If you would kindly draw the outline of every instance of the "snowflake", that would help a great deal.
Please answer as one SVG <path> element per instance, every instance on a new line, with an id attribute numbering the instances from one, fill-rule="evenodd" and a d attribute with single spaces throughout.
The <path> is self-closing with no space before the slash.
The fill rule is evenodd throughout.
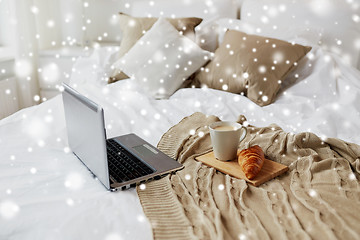
<path id="1" fill-rule="evenodd" d="M 141 132 L 143 132 L 144 136 L 147 136 L 145 137 L 150 136 L 150 131 L 147 129 L 145 129 Z"/>
<path id="2" fill-rule="evenodd" d="M 74 200 L 70 198 L 68 198 L 67 197 L 66 202 L 69 206 L 73 206 L 74 204 Z"/>
<path id="3" fill-rule="evenodd" d="M 38 14 L 39 12 L 39 10 L 37 6 L 32 6 L 30 9 L 33 14 Z"/>
<path id="4" fill-rule="evenodd" d="M 47 21 L 47 25 L 49 28 L 53 28 L 55 25 L 55 24 L 54 20 L 51 19 Z"/>
<path id="5" fill-rule="evenodd" d="M 84 184 L 85 180 L 84 180 L 82 175 L 78 173 L 71 173 L 67 175 L 64 183 L 65 187 L 66 187 L 72 190 L 77 190 L 82 188 Z"/>
<path id="6" fill-rule="evenodd" d="M 161 118 L 161 115 L 157 113 L 154 115 L 154 117 L 157 121 L 158 120 Z"/>
<path id="7" fill-rule="evenodd" d="M 140 114 L 144 116 L 148 113 L 147 112 L 146 109 L 141 109 Z"/>
<path id="8" fill-rule="evenodd" d="M 285 116 L 289 116 L 291 113 L 289 109 L 285 109 L 284 108 L 283 113 Z"/>
<path id="9" fill-rule="evenodd" d="M 30 170 L 30 171 L 32 174 L 36 174 L 37 170 L 36 168 L 32 167 Z"/>
<path id="10" fill-rule="evenodd" d="M 204 132 L 202 131 L 201 130 L 198 134 L 199 137 L 203 137 L 204 136 Z"/>
<path id="11" fill-rule="evenodd" d="M 360 23 L 360 16 L 356 14 L 355 13 L 352 17 L 352 20 L 356 23 Z"/>
<path id="12" fill-rule="evenodd" d="M 0 203 L 0 216 L 1 216 L 6 219 L 10 219 L 16 216 L 20 209 L 20 208 L 17 204 L 12 201 L 4 201 Z"/>
<path id="13" fill-rule="evenodd" d="M 39 95 L 35 95 L 33 98 L 35 102 L 36 100 L 36 102 L 40 101 L 40 96 Z"/>
<path id="14" fill-rule="evenodd" d="M 145 217 L 142 215 L 138 215 L 137 218 L 138 221 L 141 222 L 145 222 Z"/>
<path id="15" fill-rule="evenodd" d="M 70 148 L 68 147 L 66 147 L 63 149 L 65 153 L 69 153 L 70 152 Z"/>
<path id="16" fill-rule="evenodd" d="M 282 4 L 279 6 L 279 11 L 281 12 L 285 12 L 286 10 L 286 5 Z"/>
<path id="17" fill-rule="evenodd" d="M 246 240 L 246 236 L 243 234 L 239 234 L 238 238 L 239 236 L 239 240 Z"/>
<path id="18" fill-rule="evenodd" d="M 264 24 L 266 24 L 270 21 L 269 20 L 266 16 L 263 16 L 262 15 L 261 20 Z"/>
<path id="19" fill-rule="evenodd" d="M 317 192 L 315 190 L 311 189 L 310 191 L 309 189 L 309 195 L 312 197 L 316 197 L 317 196 Z"/>
<path id="20" fill-rule="evenodd" d="M 105 240 L 123 240 L 123 238 L 117 233 L 112 233 L 108 234 L 105 238 Z"/>
<path id="21" fill-rule="evenodd" d="M 261 73 L 265 73 L 266 71 L 266 66 L 262 65 L 260 65 L 258 69 L 259 72 Z"/>
<path id="22" fill-rule="evenodd" d="M 21 60 L 16 61 L 15 65 L 15 69 L 14 69 L 17 76 L 22 77 L 26 77 L 32 74 L 32 64 L 28 61 L 23 59 Z"/>
<path id="23" fill-rule="evenodd" d="M 355 174 L 351 173 L 349 175 L 349 179 L 351 180 L 355 180 L 356 178 Z"/>

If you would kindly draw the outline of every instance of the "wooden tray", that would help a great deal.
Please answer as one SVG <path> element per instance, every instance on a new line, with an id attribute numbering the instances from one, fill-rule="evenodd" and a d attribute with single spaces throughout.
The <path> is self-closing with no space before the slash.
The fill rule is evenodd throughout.
<path id="1" fill-rule="evenodd" d="M 288 167 L 282 164 L 266 159 L 262 168 L 259 174 L 255 178 L 251 180 L 247 179 L 236 159 L 231 161 L 218 161 L 215 157 L 212 151 L 208 153 L 197 157 L 195 159 L 202 162 L 207 165 L 213 167 L 218 170 L 224 173 L 236 178 L 243 179 L 255 186 L 258 186 L 263 183 L 274 178 L 287 171 Z"/>

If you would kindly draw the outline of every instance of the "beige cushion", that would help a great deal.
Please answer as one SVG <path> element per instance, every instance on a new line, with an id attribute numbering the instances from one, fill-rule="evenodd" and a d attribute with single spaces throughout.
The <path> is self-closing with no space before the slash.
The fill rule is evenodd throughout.
<path id="1" fill-rule="evenodd" d="M 119 20 L 122 33 L 122 39 L 118 55 L 119 59 L 126 54 L 137 41 L 143 36 L 145 32 L 149 30 L 157 20 L 159 18 L 152 18 L 144 17 L 146 18 L 134 17 L 123 13 L 119 13 L 121 18 Z M 192 18 L 168 18 L 167 20 L 179 31 L 183 32 L 183 36 L 184 35 L 194 40 L 194 29 L 197 25 L 201 23 L 202 19 L 194 17 Z M 111 77 L 109 79 L 109 83 L 115 82 L 115 81 L 123 79 L 128 78 L 128 76 L 119 70 L 115 70 Z"/>
<path id="2" fill-rule="evenodd" d="M 280 87 L 282 81 L 291 70 L 295 67 L 297 62 L 311 50 L 311 47 L 293 44 L 280 40 L 253 35 L 249 35 L 235 30 L 228 30 L 225 35 L 223 42 L 215 52 L 214 59 L 204 66 L 195 77 L 195 81 L 199 82 L 203 86 L 205 85 L 211 88 L 218 89 L 245 95 L 254 102 L 261 106 L 267 105 L 273 102 Z"/>

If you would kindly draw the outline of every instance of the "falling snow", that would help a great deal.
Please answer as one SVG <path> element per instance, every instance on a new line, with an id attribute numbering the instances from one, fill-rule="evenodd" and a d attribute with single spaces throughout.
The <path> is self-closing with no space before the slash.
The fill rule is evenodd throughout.
<path id="1" fill-rule="evenodd" d="M 74 200 L 70 198 L 67 198 L 66 200 L 66 204 L 70 206 L 73 206 L 74 204 Z"/>
<path id="2" fill-rule="evenodd" d="M 36 174 L 37 173 L 37 169 L 33 167 L 30 169 L 30 171 L 32 174 Z"/>
<path id="3" fill-rule="evenodd" d="M 20 208 L 15 202 L 7 200 L 3 201 L 0 201 L 0 216 L 5 219 L 11 219 L 15 217 L 16 217 L 20 210 Z"/>
<path id="4" fill-rule="evenodd" d="M 137 215 L 137 220 L 141 223 L 145 221 L 145 216 L 141 215 L 140 215 L 138 217 Z"/>
<path id="5" fill-rule="evenodd" d="M 279 109 L 274 107 L 262 108 L 245 98 L 251 86 L 246 85 L 242 93 L 234 94 L 213 91 L 209 85 L 202 85 L 200 89 L 190 89 L 192 97 L 185 91 L 180 91 L 168 100 L 175 105 L 168 107 L 160 104 L 153 108 L 149 105 L 153 100 L 143 96 L 131 84 L 121 89 L 121 82 L 94 90 L 94 94 L 105 107 L 106 132 L 110 135 L 135 131 L 144 138 L 156 141 L 160 139 L 160 134 L 179 121 L 182 116 L 199 110 L 209 115 L 216 115 L 223 119 L 234 118 L 239 114 L 245 114 L 248 120 L 243 125 L 269 124 L 273 122 L 281 123 L 284 129 L 295 133 L 303 131 L 316 131 L 325 145 L 330 136 L 358 139 L 351 133 L 360 126 L 352 121 L 359 118 L 360 114 L 355 108 L 345 108 L 349 101 L 336 101 L 345 95 L 352 97 L 358 92 L 356 85 L 346 77 L 345 66 L 340 65 L 335 55 L 345 64 L 353 64 L 353 52 L 360 51 L 360 36 L 350 39 L 341 32 L 328 36 L 324 30 L 316 35 L 320 50 L 309 52 L 304 59 L 298 62 L 290 62 L 277 45 L 267 41 L 275 49 L 269 64 L 265 64 L 262 57 L 251 57 L 251 64 L 257 64 L 256 73 L 262 75 L 258 80 L 269 83 L 266 73 L 278 70 L 282 64 L 293 66 L 295 70 L 285 79 L 276 79 L 279 88 L 289 81 L 297 81 L 293 90 L 286 85 L 277 99 L 282 105 Z M 113 30 L 109 27 L 119 28 L 119 9 L 105 17 L 106 22 L 109 26 L 93 34 L 94 26 L 98 26 L 103 15 L 88 16 L 97 4 L 92 2 L 81 1 L 81 20 L 72 12 L 59 12 L 60 17 L 52 16 L 41 20 L 44 30 L 32 32 L 31 42 L 22 36 L 19 40 L 25 48 L 15 60 L 13 69 L 3 68 L 0 72 L 0 81 L 12 74 L 18 78 L 17 88 L 6 87 L 1 89 L 0 95 L 16 100 L 20 107 L 23 98 L 31 88 L 30 86 L 37 78 L 41 78 L 40 91 L 29 93 L 28 100 L 36 105 L 49 99 L 42 91 L 49 90 L 59 93 L 65 91 L 60 82 L 73 80 L 75 75 L 79 80 L 86 80 L 88 75 L 96 76 L 90 81 L 106 83 L 111 73 L 104 71 L 103 59 L 95 63 L 90 61 L 87 69 L 91 74 L 85 74 L 79 66 L 71 67 L 65 71 L 61 62 L 66 61 L 72 65 L 80 63 L 92 52 L 100 53 L 104 45 L 115 42 L 117 46 L 107 48 L 112 52 L 118 52 L 120 39 L 115 39 Z M 89 176 L 82 171 L 77 172 L 68 159 L 76 160 L 69 145 L 61 112 L 61 106 L 53 106 L 44 112 L 44 105 L 29 109 L 8 120 L 10 128 L 14 119 L 23 125 L 18 129 L 22 137 L 18 149 L 5 155 L 6 164 L 15 170 L 21 170 L 27 177 L 26 184 L 35 185 L 36 181 L 46 174 L 46 167 L 51 167 L 52 177 L 61 179 L 60 184 L 69 194 L 63 196 L 60 202 L 65 208 L 74 210 L 84 203 L 76 196 L 71 194 L 85 190 Z M 270 3 L 261 7 L 261 15 L 257 16 L 257 12 L 244 12 L 243 16 L 260 24 L 252 33 L 260 35 L 265 34 L 269 31 L 275 35 L 283 32 L 283 24 L 275 20 L 287 14 L 292 18 L 286 24 L 300 19 L 302 26 L 307 27 L 306 33 L 311 36 L 314 23 L 312 19 L 304 19 L 301 14 L 292 14 L 290 3 L 274 5 Z M 25 209 L 15 197 L 20 189 L 16 187 L 17 179 L 14 184 L 2 189 L 4 198 L 0 198 L 0 219 L 11 220 L 19 218 Z M 313 0 L 307 3 L 308 11 L 319 18 L 325 19 L 330 16 L 337 16 L 337 8 L 328 0 Z M 162 62 L 165 69 L 175 68 L 185 72 L 196 64 L 196 60 L 187 60 L 181 63 L 170 64 L 168 56 L 161 51 L 155 51 L 153 59 L 147 60 L 147 67 Z M 216 63 L 216 69 L 225 69 L 230 78 L 250 81 L 254 78 L 251 72 L 235 72 L 234 67 Z M 360 21 L 359 6 L 354 0 L 347 0 L 344 4 L 349 6 L 353 11 L 345 16 L 358 29 Z M 46 10 L 40 5 L 30 5 L 27 11 L 35 20 L 42 17 Z M 206 1 L 207 8 L 200 11 L 205 16 L 215 16 L 216 1 Z M 119 240 L 128 239 L 121 231 L 108 233 L 101 237 L 106 240 Z M 175 57 L 180 61 L 194 49 L 185 47 L 176 49 Z M 223 91 L 232 91 L 233 85 L 222 78 L 214 79 Z M 342 20 L 336 19 L 325 23 L 335 30 L 344 29 Z M 312 89 L 315 79 L 309 76 L 312 70 L 317 72 L 317 84 L 324 86 L 324 92 Z M 75 53 L 68 56 L 57 49 L 64 48 L 81 48 L 81 54 Z M 52 161 L 52 156 L 44 162 L 40 155 L 46 151 L 63 156 Z M 192 129 L 187 132 L 195 138 L 207 138 L 206 132 Z M 122 1 L 121 9 L 130 12 L 136 4 L 132 1 L 126 2 Z M 266 95 L 266 91 L 256 91 L 263 102 L 268 102 L 272 96 Z M 134 214 L 134 219 L 139 223 L 147 223 L 145 215 Z M 226 44 L 226 54 L 233 56 L 237 54 L 232 45 Z M 175 18 L 180 14 L 159 11 L 159 15 Z M 148 1 L 146 8 L 158 8 L 160 4 L 156 1 Z M 315 198 L 320 196 L 315 189 L 307 190 L 308 196 Z M 53 180 L 46 180 L 42 190 L 45 195 Z M 244 232 L 237 235 L 240 240 L 252 238 L 249 233 Z M 328 75 L 321 75 L 335 65 L 341 66 Z M 358 181 L 354 172 L 346 175 L 350 181 Z M 296 105 L 292 100 L 305 98 L 303 105 Z M 46 63 L 38 64 L 36 58 L 50 58 Z M 128 21 L 128 26 L 133 28 L 138 27 L 137 21 Z M 33 40 L 38 43 L 40 52 L 30 46 Z M 192 181 L 197 177 L 187 174 L 183 177 L 188 181 Z M 261 48 L 252 48 L 250 53 L 257 54 L 261 53 Z M 225 190 L 225 184 L 220 184 L 216 187 L 220 192 Z M 298 91 L 302 85 L 308 92 L 304 95 Z M 200 70 L 210 74 L 212 70 L 204 66 Z M 326 119 L 327 113 L 339 119 L 339 123 L 332 118 Z M 326 99 L 325 92 L 328 88 L 332 99 Z M 18 19 L 11 19 L 12 26 L 16 28 Z M 146 184 L 139 184 L 139 190 L 146 190 Z M 58 50 L 50 54 L 46 53 L 47 48 Z M 202 36 L 201 43 L 206 45 L 209 41 Z M 165 87 L 159 87 L 159 93 L 166 93 Z M 230 19 L 228 24 L 236 24 L 235 19 Z M 101 233 L 100 229 L 90 229 L 95 233 Z M 142 42 L 143 45 L 151 46 L 151 42 Z M 205 61 L 214 57 L 213 52 L 210 58 L 205 55 Z M 151 79 L 143 77 L 142 82 L 147 82 Z M 119 198 L 129 193 L 118 193 Z M 66 33 L 60 37 L 59 29 Z M 114 66 L 110 64 L 107 68 L 114 70 Z M 124 111 L 130 115 L 122 118 Z M 77 31 L 69 30 L 76 25 Z M 294 202 L 293 209 L 300 207 Z M 344 111 L 348 111 L 346 117 L 342 116 Z M 293 39 L 289 40 L 293 44 L 298 43 Z M 191 1 L 185 0 L 186 4 L 190 5 Z M 164 48 L 172 48 L 167 43 Z M 313 120 L 312 115 L 320 119 Z M 209 98 L 202 99 L 203 94 Z M 33 157 L 37 161 L 29 161 Z M 183 27 L 182 34 L 187 29 Z M 79 83 L 79 89 L 84 86 Z M 159 82 L 164 83 L 163 77 Z"/>
<path id="6" fill-rule="evenodd" d="M 64 184 L 66 188 L 70 189 L 71 190 L 78 190 L 82 188 L 85 182 L 85 181 L 82 175 L 78 173 L 71 173 L 66 176 Z"/>
<path id="7" fill-rule="evenodd" d="M 124 240 L 123 236 L 122 238 L 120 234 L 116 233 L 111 233 L 107 235 L 106 236 L 104 240 Z"/>
<path id="8" fill-rule="evenodd" d="M 349 173 L 349 179 L 351 180 L 355 180 L 356 178 L 355 174 L 351 173 L 350 175 Z"/>
<path id="9" fill-rule="evenodd" d="M 316 197 L 317 196 L 317 192 L 315 190 L 311 189 L 310 191 L 309 189 L 309 195 L 312 197 Z"/>
<path id="10" fill-rule="evenodd" d="M 247 239 L 246 235 L 242 234 L 239 234 L 238 238 L 240 239 L 238 240 L 246 240 Z"/>

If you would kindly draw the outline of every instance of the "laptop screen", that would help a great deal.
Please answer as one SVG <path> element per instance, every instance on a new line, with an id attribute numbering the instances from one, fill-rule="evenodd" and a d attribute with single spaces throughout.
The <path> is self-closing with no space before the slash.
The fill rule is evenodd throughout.
<path id="1" fill-rule="evenodd" d="M 68 136 L 69 145 L 73 152 L 104 185 L 110 190 L 110 186 L 106 150 L 106 136 L 105 132 L 103 112 L 102 108 L 68 86 L 64 84 L 65 89 L 63 92 L 63 100 L 65 113 L 65 117 Z"/>

